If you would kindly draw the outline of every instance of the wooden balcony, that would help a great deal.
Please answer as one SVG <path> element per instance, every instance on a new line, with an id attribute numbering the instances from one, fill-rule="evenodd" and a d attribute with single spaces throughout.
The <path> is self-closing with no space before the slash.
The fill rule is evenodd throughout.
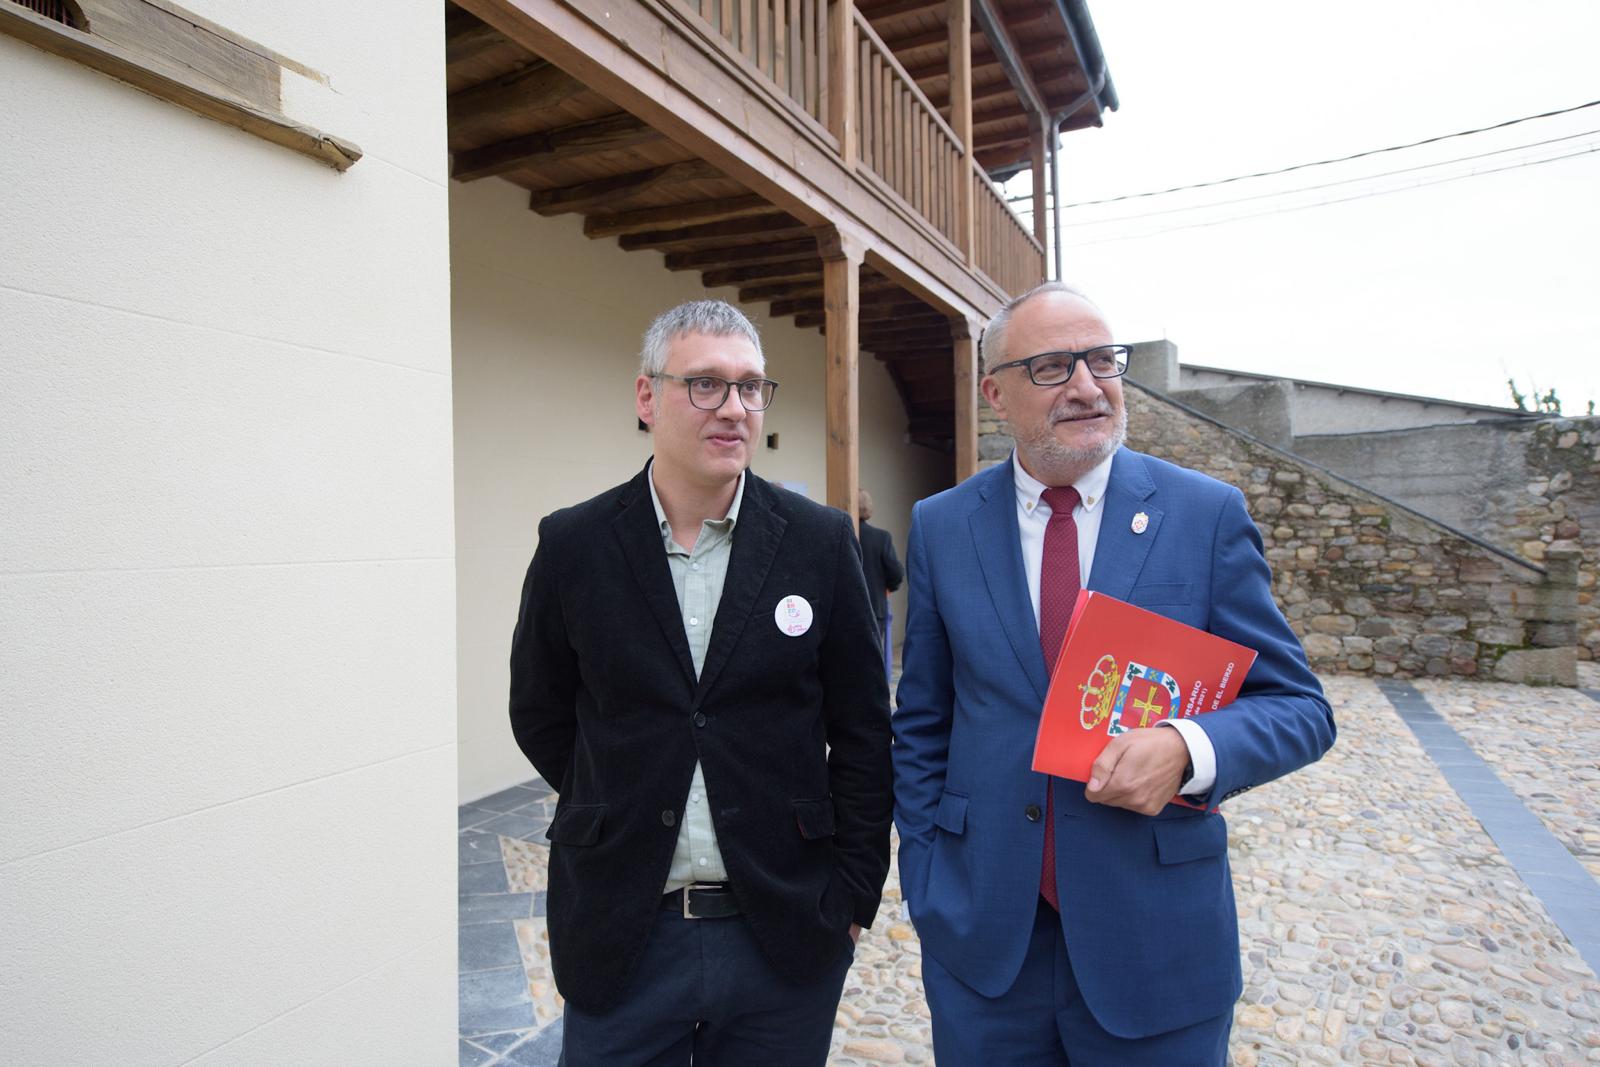
<path id="1" fill-rule="evenodd" d="M 885 361 L 905 403 L 912 437 L 956 454 L 958 476 L 975 464 L 975 329 L 1007 299 L 1046 277 L 1044 216 L 1027 227 L 1000 195 L 992 177 L 1031 168 L 1037 202 L 1044 200 L 1046 141 L 1052 127 L 1097 124 L 1101 101 L 1076 55 L 1083 45 L 1065 0 L 454 0 L 445 20 L 452 177 L 465 182 L 495 175 L 528 188 L 532 211 L 582 213 L 587 235 L 665 253 L 667 269 L 699 271 L 707 287 L 737 286 L 739 299 L 825 332 L 829 359 L 830 503 L 854 500 L 854 395 L 857 359 L 863 350 Z"/>

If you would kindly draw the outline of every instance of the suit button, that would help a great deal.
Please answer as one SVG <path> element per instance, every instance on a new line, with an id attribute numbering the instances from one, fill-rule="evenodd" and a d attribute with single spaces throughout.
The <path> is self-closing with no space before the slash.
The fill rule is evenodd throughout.
<path id="1" fill-rule="evenodd" d="M 1035 804 L 1028 804 L 1024 812 L 1026 818 L 1032 822 L 1037 822 L 1041 817 L 1041 810 L 1039 806 Z"/>
<path id="2" fill-rule="evenodd" d="M 671 810 L 664 810 L 661 814 L 661 820 L 664 826 L 671 827 L 675 825 L 676 819 L 675 812 Z"/>
<path id="3" fill-rule="evenodd" d="M 702 712 L 696 712 L 693 716 L 692 721 L 696 727 L 704 727 L 707 722 L 707 716 Z"/>

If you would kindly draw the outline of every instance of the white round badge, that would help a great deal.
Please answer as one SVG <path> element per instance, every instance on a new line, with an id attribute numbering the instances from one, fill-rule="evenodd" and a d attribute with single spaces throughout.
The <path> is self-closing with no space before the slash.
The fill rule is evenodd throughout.
<path id="1" fill-rule="evenodd" d="M 779 630 L 787 636 L 796 637 L 803 635 L 810 629 L 813 621 L 813 610 L 806 598 L 792 594 L 780 599 L 775 609 L 774 620 Z"/>

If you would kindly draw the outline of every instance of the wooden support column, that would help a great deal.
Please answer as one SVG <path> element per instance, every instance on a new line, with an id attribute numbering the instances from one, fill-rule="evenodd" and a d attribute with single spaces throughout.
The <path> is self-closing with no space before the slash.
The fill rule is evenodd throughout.
<path id="1" fill-rule="evenodd" d="M 978 362 L 977 343 L 980 327 L 978 322 L 962 316 L 950 320 L 953 351 L 955 480 L 958 484 L 977 472 L 978 454 Z"/>
<path id="2" fill-rule="evenodd" d="M 829 7 L 828 75 L 825 112 L 827 128 L 838 141 L 841 158 L 846 169 L 854 169 L 857 159 L 857 39 L 854 0 L 831 0 Z M 853 501 L 849 510 L 854 513 Z M 816 0 L 827 4 L 830 0 Z"/>
<path id="3" fill-rule="evenodd" d="M 1034 237 L 1040 244 L 1039 279 L 1048 277 L 1047 259 L 1049 210 L 1047 204 L 1049 187 L 1046 166 L 1048 140 L 1052 127 L 1050 116 L 1044 113 L 1029 115 L 1031 128 L 1030 142 L 1031 152 Z"/>
<path id="4" fill-rule="evenodd" d="M 949 61 L 949 94 L 951 126 L 961 144 L 962 156 L 961 169 L 954 186 L 957 245 L 966 255 L 969 268 L 976 267 L 975 226 L 975 156 L 972 125 L 971 0 L 947 0 L 947 26 Z"/>
<path id="5" fill-rule="evenodd" d="M 860 271 L 866 247 L 859 237 L 825 226 L 815 231 L 823 264 L 823 274 L 826 356 L 825 378 L 827 439 L 826 454 L 826 504 L 844 510 L 856 523 L 859 480 L 859 345 Z"/>

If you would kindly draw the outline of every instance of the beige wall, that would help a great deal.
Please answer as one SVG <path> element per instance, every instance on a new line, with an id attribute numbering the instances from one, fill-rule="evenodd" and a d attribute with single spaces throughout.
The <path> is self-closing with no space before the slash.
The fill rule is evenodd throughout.
<path id="1" fill-rule="evenodd" d="M 461 799 L 470 800 L 533 776 L 511 736 L 506 716 L 507 656 L 522 581 L 535 544 L 537 522 L 550 511 L 581 501 L 636 474 L 650 453 L 650 438 L 637 430 L 631 399 L 640 336 L 654 314 L 679 302 L 708 296 L 696 273 L 666 271 L 659 253 L 623 253 L 613 240 L 587 240 L 577 216 L 542 218 L 527 209 L 527 192 L 500 180 L 450 186 L 455 391 L 458 684 Z M 771 376 L 783 383 L 763 429 L 780 434 L 779 450 L 759 449 L 754 468 L 765 478 L 805 483 L 813 500 L 825 496 L 822 335 L 757 315 Z M 862 372 L 863 481 L 873 489 L 884 526 L 894 532 L 902 551 L 911 501 L 943 486 L 949 459 L 904 444 L 904 412 L 883 367 L 870 359 Z M 732 289 L 708 294 L 732 300 Z"/>
<path id="2" fill-rule="evenodd" d="M 344 174 L 0 35 L 0 399 L 0 995 L 0 1062 L 233 1065 L 455 1062 L 454 607 L 442 10 L 433 0 L 356 0 L 333 16 L 312 0 L 260 5 L 184 0 L 186 7 L 330 76 L 332 89 L 293 76 L 285 94 L 291 116 L 360 143 L 367 156 Z"/>

